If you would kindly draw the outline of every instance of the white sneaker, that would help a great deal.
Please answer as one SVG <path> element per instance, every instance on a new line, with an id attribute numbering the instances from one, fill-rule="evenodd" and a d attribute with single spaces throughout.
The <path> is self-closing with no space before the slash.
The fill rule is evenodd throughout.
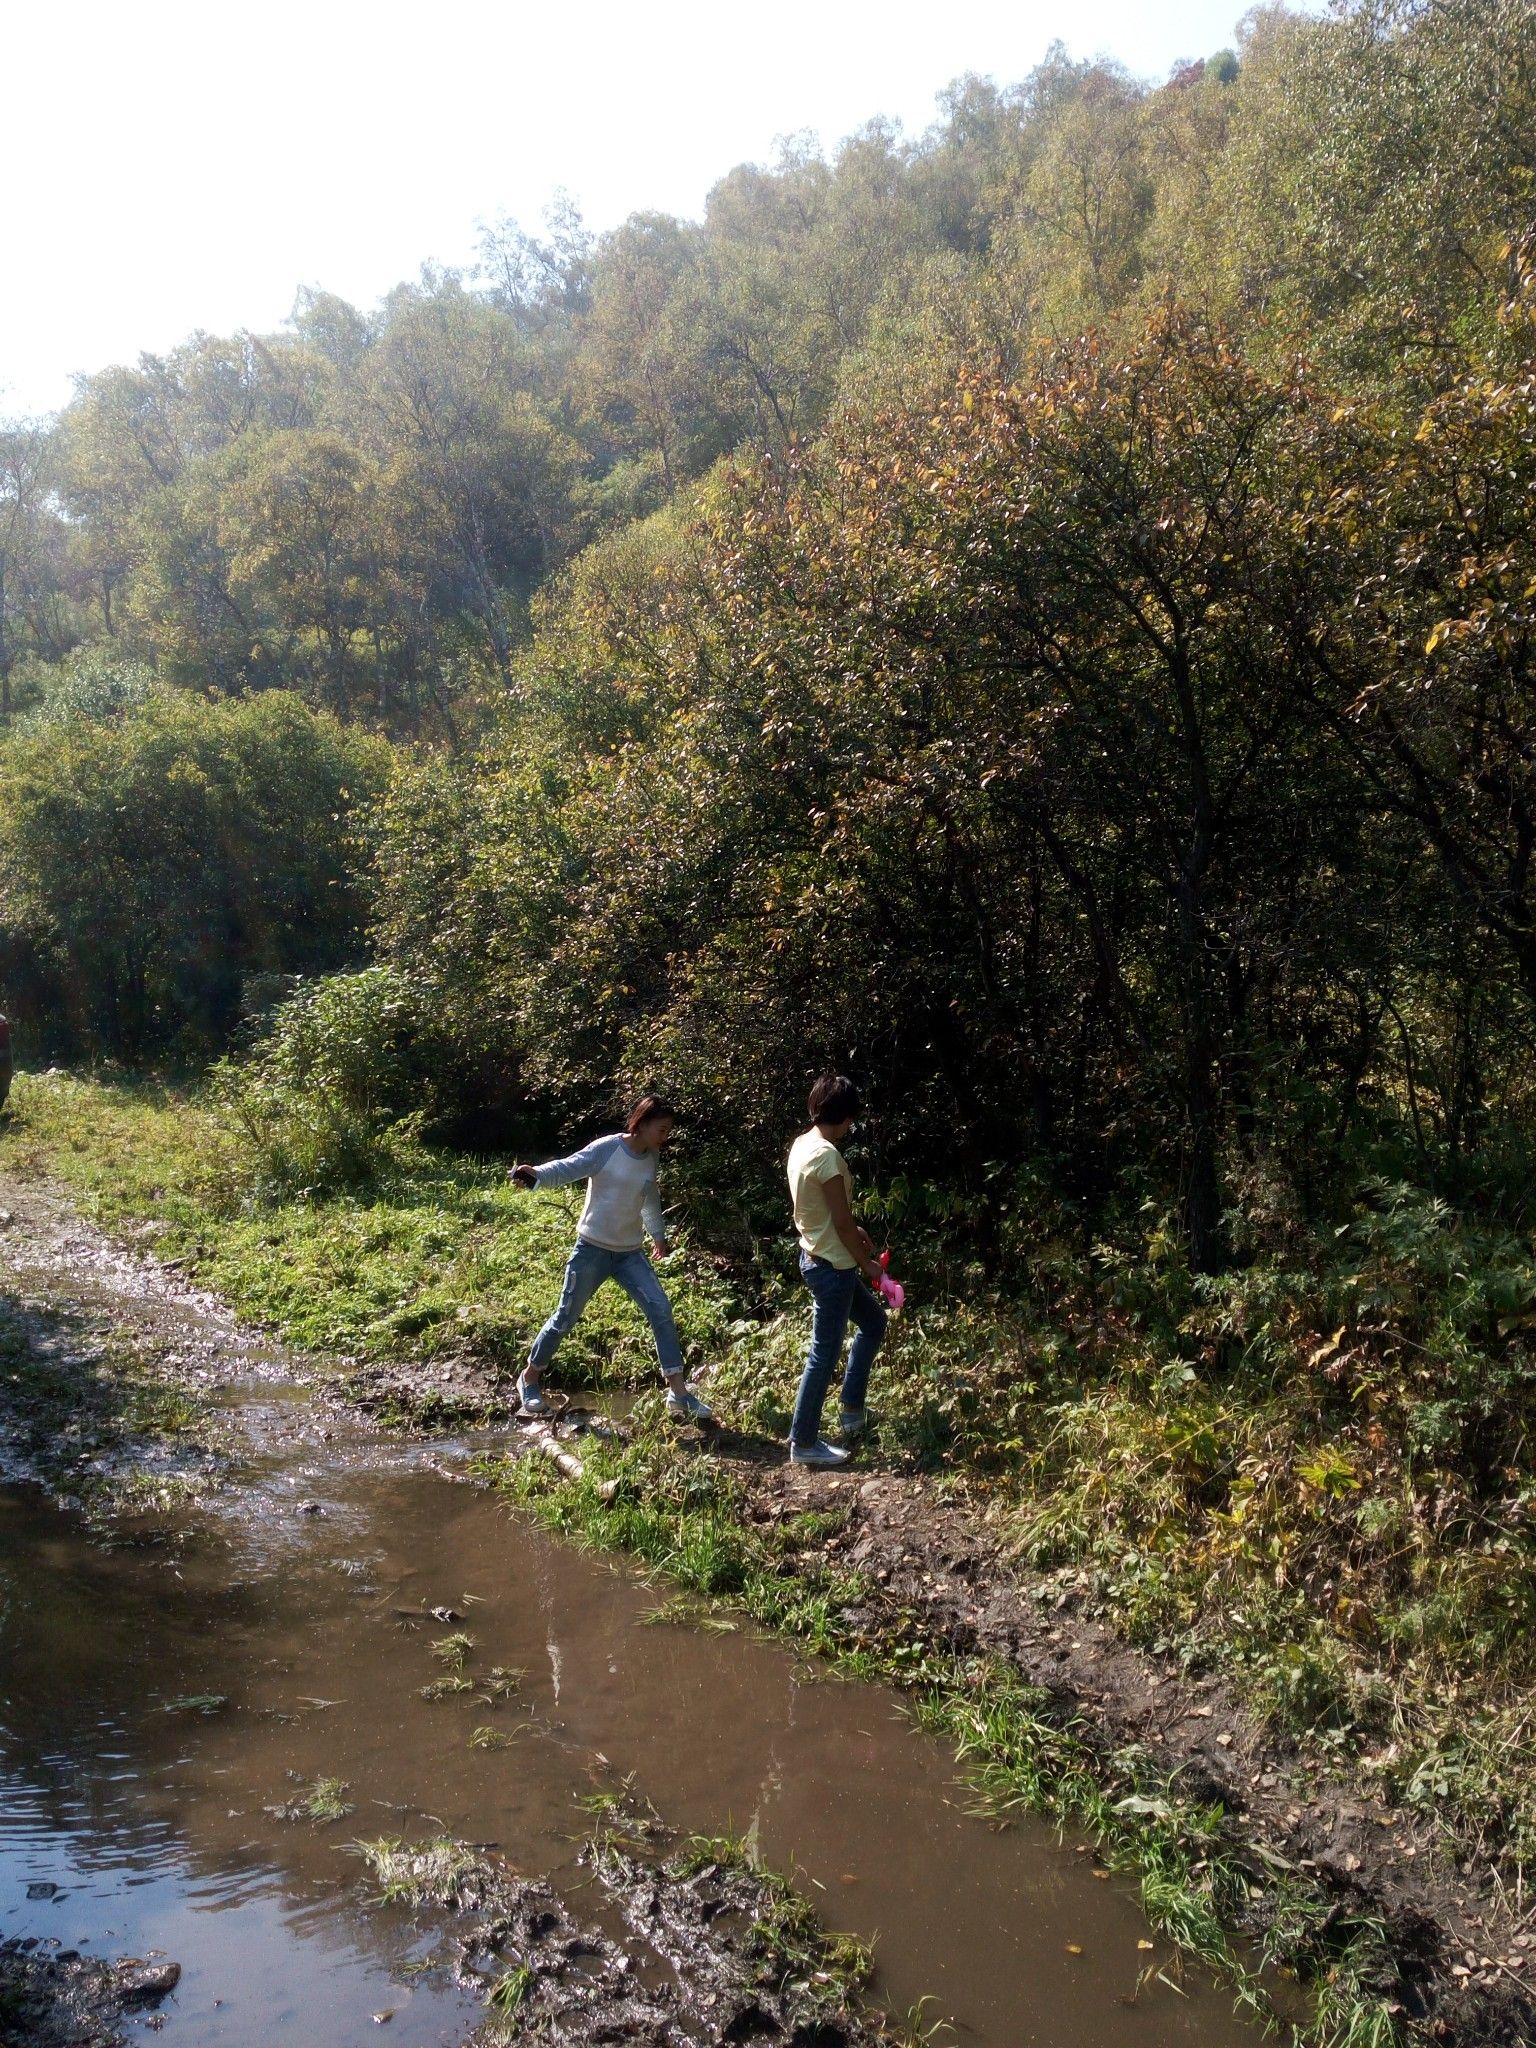
<path id="1" fill-rule="evenodd" d="M 529 1378 L 526 1373 L 520 1373 L 517 1384 L 521 1414 L 532 1417 L 542 1417 L 549 1412 L 548 1404 L 543 1397 L 538 1380 Z"/>
<path id="2" fill-rule="evenodd" d="M 837 1467 L 847 1463 L 850 1453 L 820 1438 L 810 1446 L 790 1445 L 789 1462 L 795 1465 L 819 1467 Z"/>
<path id="3" fill-rule="evenodd" d="M 669 1389 L 666 1400 L 666 1410 L 669 1417 L 679 1420 L 707 1423 L 714 1421 L 713 1410 L 694 1392 L 686 1387 L 677 1393 Z"/>
<path id="4" fill-rule="evenodd" d="M 850 1441 L 864 1433 L 869 1427 L 870 1419 L 867 1409 L 851 1410 L 845 1409 L 840 1411 L 838 1434 L 846 1442 Z"/>

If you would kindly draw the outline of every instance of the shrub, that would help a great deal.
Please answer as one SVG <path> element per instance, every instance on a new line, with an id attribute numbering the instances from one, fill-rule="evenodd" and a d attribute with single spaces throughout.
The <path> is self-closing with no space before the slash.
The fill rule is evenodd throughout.
<path id="1" fill-rule="evenodd" d="M 237 1135 L 247 1190 L 263 1199 L 321 1196 L 364 1186 L 412 1154 L 425 1117 L 423 1098 L 426 1087 L 421 995 L 415 984 L 388 968 L 372 968 L 305 983 L 275 1011 L 249 1059 L 223 1061 L 216 1071 L 219 1098 Z"/>

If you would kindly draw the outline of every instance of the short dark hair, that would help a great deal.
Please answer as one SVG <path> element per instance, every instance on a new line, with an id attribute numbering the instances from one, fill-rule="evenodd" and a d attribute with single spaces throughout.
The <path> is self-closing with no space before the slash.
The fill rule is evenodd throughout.
<path id="1" fill-rule="evenodd" d="M 676 1112 L 672 1103 L 664 1097 L 654 1094 L 646 1094 L 639 1098 L 630 1111 L 626 1125 L 626 1134 L 633 1137 L 643 1125 L 649 1122 L 662 1119 L 675 1120 Z"/>
<path id="2" fill-rule="evenodd" d="M 813 1083 L 809 1093 L 808 1108 L 812 1123 L 838 1123 L 857 1116 L 862 1100 L 860 1089 L 847 1075 L 823 1072 Z"/>

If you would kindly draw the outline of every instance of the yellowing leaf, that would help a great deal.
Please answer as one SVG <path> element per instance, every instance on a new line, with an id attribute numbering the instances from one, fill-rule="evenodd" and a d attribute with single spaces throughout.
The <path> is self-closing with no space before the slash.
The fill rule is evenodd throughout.
<path id="1" fill-rule="evenodd" d="M 1335 1353 L 1338 1349 L 1347 1329 L 1347 1325 L 1340 1327 L 1327 1339 L 1316 1347 L 1306 1360 L 1308 1370 L 1316 1368 L 1322 1361 Z"/>

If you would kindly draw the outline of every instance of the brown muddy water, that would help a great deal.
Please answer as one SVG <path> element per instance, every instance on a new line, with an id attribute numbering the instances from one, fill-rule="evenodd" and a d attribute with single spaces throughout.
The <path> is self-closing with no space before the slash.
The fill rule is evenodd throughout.
<path id="1" fill-rule="evenodd" d="M 498 1846 L 520 1872 L 578 1886 L 577 1841 L 593 1823 L 578 1801 L 625 1783 L 681 1831 L 745 1836 L 766 1865 L 791 1873 L 830 1924 L 875 1942 L 876 1997 L 900 2017 L 919 2001 L 975 2048 L 1169 2048 L 1253 2041 L 1221 1992 L 1186 1973 L 1182 1994 L 1154 1979 L 1128 2003 L 1149 1961 L 1176 1970 L 1123 1885 L 1094 1879 L 1091 1856 L 1027 1819 L 1001 1832 L 970 1816 L 948 1752 L 910 1726 L 892 1692 L 830 1679 L 741 1627 L 722 1634 L 647 1620 L 667 1590 L 554 1542 L 468 1480 L 468 1459 L 488 1441 L 402 1445 L 327 1413 L 296 1388 L 249 1376 L 224 1394 L 237 1454 L 232 1481 L 167 1543 L 104 1542 L 29 1485 L 0 1484 L 0 1937 L 34 1936 L 105 1958 L 164 1952 L 183 1966 L 179 1987 L 147 2024 L 170 2040 L 232 2048 L 346 2048 L 361 2042 L 462 2043 L 483 2014 L 442 1972 L 415 1974 L 436 1938 L 402 1909 L 379 1907 L 351 1844 L 360 1838 L 454 1836 Z M 463 1668 L 477 1690 L 430 1700 L 420 1690 L 445 1674 L 432 1645 L 456 1629 L 474 1637 Z M 280 1813 L 320 1778 L 344 1780 L 351 1813 L 328 1825 Z M 192 1294 L 158 1313 L 196 1322 L 229 1362 L 225 1324 Z M 493 1667 L 521 1674 L 512 1695 L 486 1703 Z M 486 1726 L 509 1740 L 485 1749 L 471 1741 Z M 460 1619 L 419 1619 L 436 1606 Z"/>

